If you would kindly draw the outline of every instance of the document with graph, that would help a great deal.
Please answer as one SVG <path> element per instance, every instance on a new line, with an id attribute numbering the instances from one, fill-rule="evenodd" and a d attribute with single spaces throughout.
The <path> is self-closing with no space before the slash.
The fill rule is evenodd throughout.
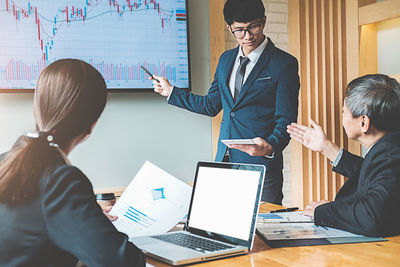
<path id="1" fill-rule="evenodd" d="M 113 223 L 117 230 L 126 234 L 131 238 L 135 237 L 162 234 L 166 232 L 176 225 L 188 212 L 192 188 L 187 184 L 164 171 L 147 160 L 127 188 L 118 200 L 110 212 L 111 215 L 119 217 Z"/>

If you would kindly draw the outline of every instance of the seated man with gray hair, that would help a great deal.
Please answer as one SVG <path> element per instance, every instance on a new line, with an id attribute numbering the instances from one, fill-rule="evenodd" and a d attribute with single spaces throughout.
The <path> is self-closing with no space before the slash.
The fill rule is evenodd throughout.
<path id="1" fill-rule="evenodd" d="M 387 236 L 400 234 L 400 84 L 394 79 L 381 74 L 361 76 L 348 84 L 343 107 L 343 126 L 348 137 L 359 142 L 368 150 L 364 158 L 347 152 L 328 140 L 321 127 L 310 119 L 311 127 L 308 127 L 294 123 L 288 126 L 288 131 L 292 138 L 312 150 L 321 153 L 332 162 L 333 170 L 349 178 L 338 193 L 334 201 L 325 201 L 313 202 L 306 207 L 305 214 L 313 217 L 316 225 L 327 226 L 369 236 Z"/>
<path id="2" fill-rule="evenodd" d="M 349 178 L 340 190 L 333 202 L 324 200 L 312 203 L 306 207 L 305 214 L 313 217 L 316 225 L 327 226 L 369 236 L 387 236 L 400 234 L 400 84 L 394 79 L 382 74 L 361 76 L 348 84 L 343 107 L 342 122 L 348 138 L 358 141 L 368 150 L 364 158 L 352 154 L 340 148 L 329 140 L 320 126 L 310 119 L 311 127 L 301 125 L 293 123 L 287 127 L 291 137 L 311 150 L 321 153 L 332 162 L 333 170 Z M 264 139 L 258 137 L 253 139 L 256 145 L 230 145 L 230 148 L 238 149 L 254 156 L 262 156 L 266 154 L 265 143 Z"/>

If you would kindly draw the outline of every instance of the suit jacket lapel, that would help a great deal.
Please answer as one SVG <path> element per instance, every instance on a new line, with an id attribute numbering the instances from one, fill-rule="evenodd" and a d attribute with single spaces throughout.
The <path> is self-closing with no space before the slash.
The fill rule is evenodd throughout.
<path id="1" fill-rule="evenodd" d="M 239 103 L 246 93 L 246 92 L 250 87 L 258 76 L 259 74 L 265 67 L 269 62 L 270 57 L 271 53 L 272 50 L 275 46 L 269 38 L 268 39 L 268 43 L 264 50 L 260 56 L 256 64 L 247 78 L 245 82 L 242 87 L 241 91 L 235 103 L 235 106 Z"/>
<path id="2" fill-rule="evenodd" d="M 233 66 L 239 50 L 239 46 L 238 46 L 231 55 L 226 62 L 226 64 L 224 64 L 223 75 L 222 79 L 224 80 L 224 84 L 223 85 L 227 90 L 230 97 L 227 97 L 227 99 L 229 99 L 230 106 L 233 106 L 233 97 L 229 87 L 229 83 Z"/>

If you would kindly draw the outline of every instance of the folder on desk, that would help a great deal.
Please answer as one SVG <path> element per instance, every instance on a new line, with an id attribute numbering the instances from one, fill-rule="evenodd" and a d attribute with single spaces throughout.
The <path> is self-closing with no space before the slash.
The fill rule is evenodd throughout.
<path id="1" fill-rule="evenodd" d="M 386 239 L 379 237 L 370 237 L 359 235 L 344 231 L 328 227 L 317 226 L 313 223 L 269 223 L 261 222 L 257 224 L 257 233 L 269 246 L 274 248 L 283 247 L 305 246 L 316 245 L 338 244 L 349 243 L 374 242 L 387 241 Z"/>

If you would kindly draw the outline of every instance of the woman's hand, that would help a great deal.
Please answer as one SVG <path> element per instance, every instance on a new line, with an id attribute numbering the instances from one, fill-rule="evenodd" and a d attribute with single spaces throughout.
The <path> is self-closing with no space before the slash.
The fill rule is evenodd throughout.
<path id="1" fill-rule="evenodd" d="M 106 207 L 102 207 L 102 210 L 104 214 L 110 221 L 114 221 L 118 219 L 118 217 L 117 216 L 113 216 L 109 214 L 109 213 L 112 208 L 112 206 L 108 206 Z"/>

